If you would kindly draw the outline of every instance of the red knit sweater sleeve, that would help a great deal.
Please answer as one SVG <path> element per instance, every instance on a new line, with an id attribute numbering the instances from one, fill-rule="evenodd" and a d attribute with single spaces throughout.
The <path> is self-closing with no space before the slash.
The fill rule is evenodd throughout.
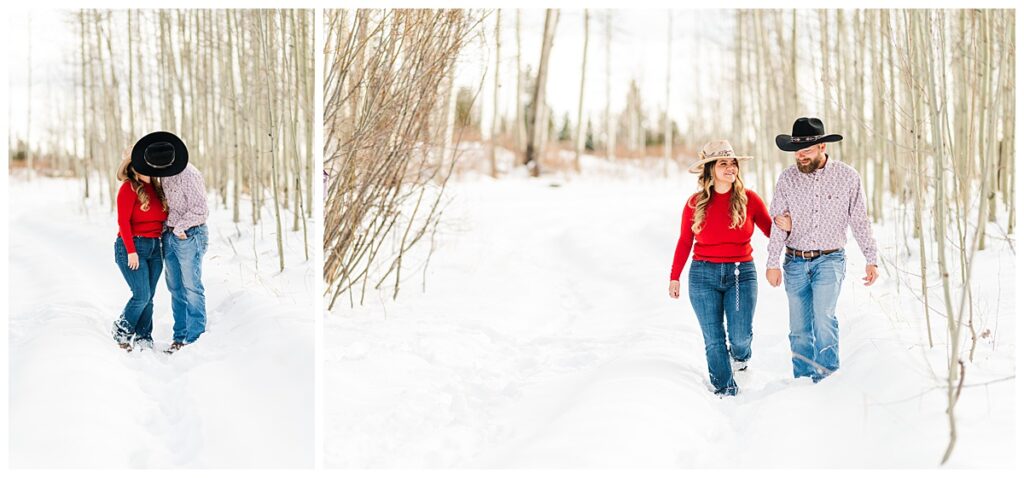
<path id="1" fill-rule="evenodd" d="M 124 181 L 118 193 L 116 201 L 117 207 L 117 220 L 119 229 L 119 233 L 125 245 L 127 253 L 135 253 L 136 251 L 134 243 L 131 222 L 132 214 L 134 210 L 135 202 L 138 196 L 132 188 L 129 181 Z"/>
<path id="2" fill-rule="evenodd" d="M 687 201 L 683 211 L 681 228 L 675 251 L 673 263 L 670 276 L 670 280 L 679 280 L 683 269 L 690 253 L 694 239 L 694 235 L 692 229 L 694 209 L 691 205 L 692 196 Z"/>
<path id="3" fill-rule="evenodd" d="M 750 214 L 756 226 L 764 233 L 767 238 L 771 236 L 772 219 L 768 212 L 767 208 L 763 201 L 757 194 L 750 190 L 747 190 L 748 198 L 748 214 Z"/>

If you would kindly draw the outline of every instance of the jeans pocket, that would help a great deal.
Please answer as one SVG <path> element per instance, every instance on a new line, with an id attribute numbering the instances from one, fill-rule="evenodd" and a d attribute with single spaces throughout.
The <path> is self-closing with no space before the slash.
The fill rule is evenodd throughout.
<path id="1" fill-rule="evenodd" d="M 122 239 L 119 236 L 114 243 L 114 255 L 115 263 L 121 265 L 127 264 L 127 252 Z"/>
<path id="2" fill-rule="evenodd" d="M 688 276 L 688 282 L 691 284 L 700 284 L 704 282 L 705 267 L 703 262 L 694 260 L 690 264 L 690 270 Z"/>

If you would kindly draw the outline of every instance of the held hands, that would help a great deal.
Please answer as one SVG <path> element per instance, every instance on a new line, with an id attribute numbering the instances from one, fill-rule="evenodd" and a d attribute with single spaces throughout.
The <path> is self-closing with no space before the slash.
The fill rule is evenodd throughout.
<path id="1" fill-rule="evenodd" d="M 137 270 L 139 266 L 139 259 L 137 253 L 129 253 L 127 257 L 128 257 L 128 267 L 132 270 Z"/>
<path id="2" fill-rule="evenodd" d="M 871 286 L 875 282 L 879 275 L 877 269 L 876 265 L 869 264 L 865 268 L 866 276 L 862 278 L 865 286 Z"/>
<path id="3" fill-rule="evenodd" d="M 780 215 L 774 217 L 774 224 L 784 231 L 789 232 L 792 230 L 792 220 L 790 215 L 787 210 L 784 214 Z"/>
<path id="4" fill-rule="evenodd" d="M 766 272 L 766 276 L 769 283 L 772 287 L 778 287 L 781 283 L 781 270 L 777 268 L 769 268 Z"/>
<path id="5" fill-rule="evenodd" d="M 670 281 L 669 293 L 670 297 L 675 299 L 679 297 L 680 289 L 680 282 L 677 280 Z"/>

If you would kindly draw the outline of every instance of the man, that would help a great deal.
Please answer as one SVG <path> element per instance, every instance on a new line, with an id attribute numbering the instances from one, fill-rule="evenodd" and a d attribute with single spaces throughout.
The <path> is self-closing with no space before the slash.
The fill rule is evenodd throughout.
<path id="1" fill-rule="evenodd" d="M 783 266 L 790 316 L 790 337 L 794 377 L 810 377 L 816 383 L 839 369 L 838 326 L 835 309 L 846 269 L 845 247 L 849 227 L 866 259 L 864 285 L 871 286 L 877 278 L 877 252 L 866 210 L 864 192 L 858 171 L 826 154 L 826 143 L 842 141 L 842 135 L 826 134 L 821 120 L 816 118 L 798 118 L 792 127 L 792 135 L 777 135 L 776 144 L 782 151 L 795 152 L 795 165 L 788 167 L 779 177 L 769 211 L 774 218 L 787 212 L 793 223 L 788 234 L 776 224 L 772 229 L 768 250 L 767 279 L 771 286 L 777 287 L 783 279 L 779 266 L 779 254 L 785 244 L 785 262 Z"/>
<path id="2" fill-rule="evenodd" d="M 202 260 L 208 246 L 208 232 L 205 224 L 208 214 L 205 185 L 201 173 L 193 166 L 188 163 L 188 152 L 183 141 L 172 133 L 164 132 L 153 132 L 140 139 L 135 148 L 143 156 L 145 161 L 163 168 L 154 174 L 161 177 L 161 183 L 168 206 L 168 214 L 162 237 L 164 260 L 165 280 L 171 295 L 173 319 L 173 343 L 166 352 L 172 353 L 193 342 L 205 331 L 206 320 L 205 293 L 202 281 Z"/>

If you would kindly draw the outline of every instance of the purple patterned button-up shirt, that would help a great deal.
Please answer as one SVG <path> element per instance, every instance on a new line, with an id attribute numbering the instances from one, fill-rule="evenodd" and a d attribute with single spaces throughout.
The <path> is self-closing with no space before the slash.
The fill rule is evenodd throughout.
<path id="1" fill-rule="evenodd" d="M 202 174 L 190 163 L 182 172 L 176 175 L 162 178 L 161 182 L 168 204 L 168 217 L 165 224 L 174 233 L 183 233 L 186 229 L 206 223 L 208 215 L 205 186 Z"/>
<path id="2" fill-rule="evenodd" d="M 784 245 L 797 250 L 805 251 L 838 249 L 846 246 L 848 225 L 852 230 L 853 234 L 869 265 L 877 265 L 877 251 L 866 209 L 865 196 L 860 177 L 855 169 L 833 158 L 828 158 L 824 167 L 808 174 L 800 172 L 794 164 L 789 167 L 779 177 L 769 209 L 770 216 L 775 217 L 789 210 L 792 221 L 792 231 L 788 234 L 773 223 L 768 249 L 768 259 L 767 268 L 780 268 L 780 254 Z"/>

